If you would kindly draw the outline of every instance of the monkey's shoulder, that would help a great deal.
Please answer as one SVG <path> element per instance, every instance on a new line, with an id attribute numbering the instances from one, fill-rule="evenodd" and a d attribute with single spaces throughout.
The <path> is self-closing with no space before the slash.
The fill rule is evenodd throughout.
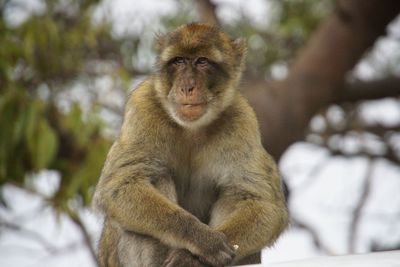
<path id="1" fill-rule="evenodd" d="M 154 91 L 154 85 L 153 78 L 149 77 L 135 88 L 131 93 L 128 98 L 125 109 L 125 117 L 138 117 L 143 123 L 147 120 L 166 120 L 165 111 L 159 106 L 161 105 Z"/>
<path id="2" fill-rule="evenodd" d="M 154 81 L 151 76 L 135 88 L 130 94 L 126 103 L 123 123 L 121 128 L 120 141 L 127 143 L 133 143 L 139 140 L 142 140 L 139 142 L 158 143 L 169 138 L 173 138 L 176 134 L 177 125 L 171 121 L 168 115 L 162 107 L 160 101 L 157 96 L 154 89 Z"/>
<path id="3" fill-rule="evenodd" d="M 153 78 L 149 77 L 137 86 L 130 94 L 127 101 L 126 106 L 126 112 L 131 108 L 139 109 L 137 108 L 139 108 L 143 110 L 155 109 L 156 99 L 156 97 L 153 89 L 154 85 Z"/>
<path id="4" fill-rule="evenodd" d="M 247 101 L 242 95 L 238 93 L 235 98 L 232 104 L 221 114 L 220 118 L 211 127 L 215 127 L 215 131 L 222 131 L 236 138 L 240 135 L 245 139 L 250 138 L 250 139 L 259 138 L 259 127 L 257 119 L 255 114 L 253 110 Z"/>
<path id="5" fill-rule="evenodd" d="M 257 119 L 255 113 L 253 109 L 248 102 L 246 98 L 239 93 L 238 93 L 235 99 L 234 103 L 234 107 L 238 115 L 238 119 L 242 120 L 248 123 L 248 124 L 252 124 L 253 126 L 257 126 L 258 124 Z"/>

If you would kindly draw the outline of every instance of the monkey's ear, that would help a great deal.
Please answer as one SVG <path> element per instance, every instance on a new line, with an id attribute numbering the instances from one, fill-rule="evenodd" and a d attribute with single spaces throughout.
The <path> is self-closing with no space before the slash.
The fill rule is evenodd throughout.
<path id="1" fill-rule="evenodd" d="M 158 52 L 159 50 L 159 52 L 165 47 L 166 39 L 165 35 L 161 33 L 156 33 L 156 48 Z"/>
<path id="2" fill-rule="evenodd" d="M 236 57 L 239 62 L 242 63 L 244 62 L 246 57 L 247 51 L 247 43 L 245 39 L 243 38 L 239 38 L 232 41 L 232 45 L 233 49 L 236 54 Z"/>

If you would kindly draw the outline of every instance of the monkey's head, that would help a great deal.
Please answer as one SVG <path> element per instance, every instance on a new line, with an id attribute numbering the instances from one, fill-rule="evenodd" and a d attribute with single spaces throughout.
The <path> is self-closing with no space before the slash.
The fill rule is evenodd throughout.
<path id="1" fill-rule="evenodd" d="M 169 114 L 177 123 L 186 128 L 195 129 L 207 125 L 216 118 L 225 109 L 230 105 L 237 90 L 237 85 L 240 79 L 244 64 L 246 51 L 246 43 L 242 40 L 233 40 L 226 34 L 222 32 L 216 27 L 201 23 L 195 23 L 182 26 L 168 34 L 159 36 L 157 41 L 159 53 L 155 83 L 156 92 L 163 106 Z"/>

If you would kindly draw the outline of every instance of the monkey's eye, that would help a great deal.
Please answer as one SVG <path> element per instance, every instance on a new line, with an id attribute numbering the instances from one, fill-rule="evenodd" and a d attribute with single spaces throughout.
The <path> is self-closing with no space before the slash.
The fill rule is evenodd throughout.
<path id="1" fill-rule="evenodd" d="M 195 63 L 199 65 L 205 65 L 209 63 L 209 62 L 208 58 L 204 57 L 199 57 L 196 61 Z"/>
<path id="2" fill-rule="evenodd" d="M 177 65 L 182 64 L 186 63 L 185 62 L 185 58 L 181 57 L 176 57 L 172 59 L 171 62 L 172 63 Z"/>

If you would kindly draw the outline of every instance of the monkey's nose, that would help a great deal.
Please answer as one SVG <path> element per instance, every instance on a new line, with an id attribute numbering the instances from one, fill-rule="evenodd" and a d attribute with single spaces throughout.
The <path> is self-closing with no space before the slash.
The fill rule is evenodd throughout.
<path id="1" fill-rule="evenodd" d="M 189 86 L 181 88 L 181 92 L 185 94 L 186 95 L 191 95 L 194 90 L 194 86 Z"/>

